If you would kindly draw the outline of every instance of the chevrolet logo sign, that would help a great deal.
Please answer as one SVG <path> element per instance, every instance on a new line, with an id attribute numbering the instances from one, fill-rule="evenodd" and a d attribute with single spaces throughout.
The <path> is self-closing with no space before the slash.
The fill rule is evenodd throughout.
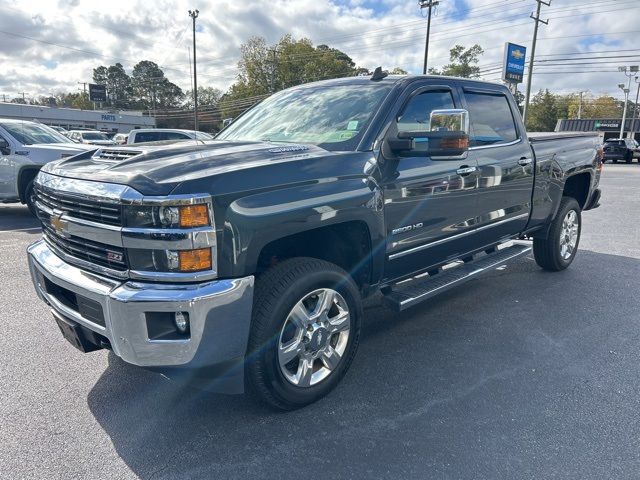
<path id="1" fill-rule="evenodd" d="M 517 49 L 516 49 L 511 52 L 512 57 L 513 57 L 519 60 L 520 59 L 524 57 L 524 54 L 521 50 Z"/>
<path id="2" fill-rule="evenodd" d="M 53 229 L 55 233 L 61 236 L 67 236 L 67 230 L 68 224 L 67 220 L 62 219 L 62 214 L 53 214 L 50 219 L 50 224 Z"/>

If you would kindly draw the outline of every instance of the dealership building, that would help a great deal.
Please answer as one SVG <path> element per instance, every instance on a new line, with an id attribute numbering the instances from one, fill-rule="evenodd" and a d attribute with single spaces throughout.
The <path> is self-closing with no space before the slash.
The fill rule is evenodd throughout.
<path id="1" fill-rule="evenodd" d="M 619 138 L 622 119 L 559 119 L 555 129 L 556 132 L 600 132 L 605 140 L 611 138 Z M 640 142 L 640 118 L 633 119 L 627 118 L 625 122 L 625 137 L 629 137 L 634 138 Z"/>
<path id="2" fill-rule="evenodd" d="M 69 130 L 80 128 L 94 129 L 106 132 L 127 133 L 133 129 L 148 128 L 154 128 L 156 124 L 155 118 L 139 112 L 128 111 L 124 113 L 51 107 L 0 102 L 0 119 L 5 118 L 35 121 L 52 126 L 59 126 Z"/>

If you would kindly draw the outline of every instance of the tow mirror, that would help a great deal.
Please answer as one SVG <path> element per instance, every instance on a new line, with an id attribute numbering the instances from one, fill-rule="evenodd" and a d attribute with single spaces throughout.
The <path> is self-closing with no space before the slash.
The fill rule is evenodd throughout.
<path id="1" fill-rule="evenodd" d="M 468 111 L 461 109 L 450 109 L 446 110 L 436 110 L 432 111 L 427 129 L 416 131 L 399 131 L 397 137 L 388 140 L 389 148 L 396 153 L 407 153 L 432 157 L 459 157 L 469 150 L 469 120 Z"/>
<path id="2" fill-rule="evenodd" d="M 0 154 L 5 155 L 10 155 L 11 153 L 10 145 L 9 144 L 5 139 L 1 138 L 0 139 Z"/>

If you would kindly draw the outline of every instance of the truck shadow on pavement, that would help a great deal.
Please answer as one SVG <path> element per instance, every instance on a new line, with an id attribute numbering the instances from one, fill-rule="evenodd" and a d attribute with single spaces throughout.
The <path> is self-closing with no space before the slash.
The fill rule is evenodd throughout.
<path id="1" fill-rule="evenodd" d="M 32 215 L 26 206 L 22 205 L 4 205 L 0 204 L 0 231 L 5 231 L 26 229 L 30 229 L 34 233 L 39 233 L 40 224 L 37 218 Z"/>
<path id="2" fill-rule="evenodd" d="M 367 304 L 360 349 L 346 378 L 327 398 L 302 410 L 280 414 L 262 408 L 243 396 L 215 395 L 180 386 L 157 375 L 126 364 L 109 353 L 109 365 L 88 396 L 89 408 L 131 471 L 143 478 L 317 478 L 321 472 L 323 478 L 520 478 L 524 475 L 546 479 L 560 472 L 572 477 L 610 477 L 611 453 L 601 447 L 606 436 L 606 444 L 615 446 L 617 469 L 636 461 L 634 423 L 635 414 L 640 383 L 637 376 L 640 298 L 636 293 L 640 274 L 640 259 L 581 251 L 570 269 L 559 273 L 542 272 L 529 257 L 399 315 L 381 308 L 378 297 Z"/>

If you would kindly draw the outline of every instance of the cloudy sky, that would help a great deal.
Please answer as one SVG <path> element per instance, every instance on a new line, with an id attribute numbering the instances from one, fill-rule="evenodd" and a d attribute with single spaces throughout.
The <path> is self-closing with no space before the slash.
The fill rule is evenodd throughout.
<path id="1" fill-rule="evenodd" d="M 379 65 L 388 68 L 399 66 L 413 73 L 421 73 L 426 23 L 415 0 L 257 0 L 252 2 L 233 0 L 113 0 L 107 1 L 69 0 L 0 0 L 0 93 L 12 98 L 23 92 L 29 97 L 79 89 L 78 82 L 91 81 L 93 67 L 121 62 L 129 72 L 136 62 L 146 58 L 161 65 L 170 79 L 186 90 L 190 88 L 188 48 L 191 44 L 191 21 L 187 11 L 198 8 L 198 84 L 226 89 L 234 80 L 240 45 L 252 35 L 261 35 L 273 44 L 284 34 L 310 38 L 316 44 L 324 43 L 343 50 L 360 66 L 372 68 Z M 640 0 L 553 0 L 550 7 L 543 6 L 542 18 L 549 19 L 549 26 L 541 25 L 536 58 L 544 61 L 534 74 L 533 89 L 547 88 L 564 93 L 588 90 L 597 94 L 607 93 L 619 96 L 617 84 L 626 80 L 616 67 L 640 63 Z M 469 46 L 477 42 L 486 50 L 480 64 L 485 79 L 498 81 L 505 41 L 509 41 L 530 47 L 534 22 L 528 17 L 535 7 L 535 0 L 441 0 L 432 21 L 430 67 L 447 63 L 449 50 L 455 43 Z"/>

